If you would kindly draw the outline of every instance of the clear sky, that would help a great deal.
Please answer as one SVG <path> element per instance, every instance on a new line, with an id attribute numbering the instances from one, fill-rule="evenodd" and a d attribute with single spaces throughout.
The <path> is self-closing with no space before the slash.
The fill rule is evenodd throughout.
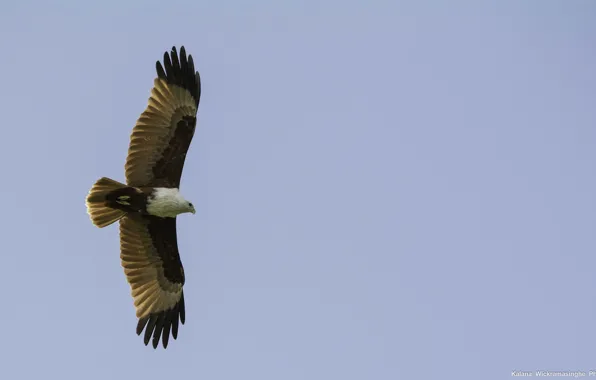
<path id="1" fill-rule="evenodd" d="M 5 2 L 0 5 L 1 137 L 0 143 L 2 218 L 2 326 L 0 379 L 112 379 L 306 380 L 509 379 L 513 370 L 596 370 L 596 71 L 596 3 L 591 1 L 169 1 Z M 91 225 L 83 201 L 93 181 L 104 175 L 121 181 L 131 128 L 146 105 L 155 74 L 155 62 L 173 45 L 183 45 L 193 55 L 204 82 L 197 130 L 183 173 L 182 192 L 197 207 L 197 214 L 179 217 L 179 246 L 185 268 L 187 321 L 167 350 L 145 347 L 135 333 L 136 320 L 129 287 L 120 266 L 118 226 L 101 230 Z"/>

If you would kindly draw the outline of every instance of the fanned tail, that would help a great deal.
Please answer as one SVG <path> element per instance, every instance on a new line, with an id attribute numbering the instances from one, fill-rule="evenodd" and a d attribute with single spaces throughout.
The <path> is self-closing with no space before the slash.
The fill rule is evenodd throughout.
<path id="1" fill-rule="evenodd" d="M 115 190 L 128 187 L 127 185 L 121 183 L 105 177 L 103 177 L 96 182 L 92 187 L 86 199 L 87 211 L 94 225 L 100 228 L 105 227 L 119 220 L 126 215 L 126 212 L 121 210 L 112 208 L 107 206 L 106 197 L 108 194 Z"/>

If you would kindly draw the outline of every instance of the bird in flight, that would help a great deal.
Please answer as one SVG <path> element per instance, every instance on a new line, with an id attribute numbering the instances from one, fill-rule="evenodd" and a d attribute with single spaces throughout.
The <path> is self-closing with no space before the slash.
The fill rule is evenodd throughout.
<path id="1" fill-rule="evenodd" d="M 146 346 L 152 339 L 152 347 L 157 348 L 161 337 L 163 347 L 167 348 L 170 333 L 176 340 L 179 326 L 185 322 L 185 309 L 183 288 L 185 277 L 177 245 L 176 216 L 183 213 L 195 213 L 194 205 L 182 196 L 179 190 L 181 176 L 187 153 L 195 131 L 197 114 L 201 91 L 200 77 L 194 66 L 192 55 L 187 55 L 184 47 L 180 47 L 180 55 L 174 46 L 170 53 L 166 52 L 162 63 L 157 60 L 156 67 L 157 73 L 147 107 L 138 119 L 132 132 L 125 167 L 126 184 L 104 177 L 95 182 L 86 198 L 87 211 L 94 225 L 101 228 L 120 221 L 120 233 L 121 263 L 130 286 L 138 321 L 136 331 L 139 336 L 144 331 L 144 342 Z"/>

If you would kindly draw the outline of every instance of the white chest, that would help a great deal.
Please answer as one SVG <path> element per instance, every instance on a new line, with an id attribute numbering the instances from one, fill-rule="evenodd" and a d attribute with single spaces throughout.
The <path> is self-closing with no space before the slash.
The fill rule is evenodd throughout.
<path id="1" fill-rule="evenodd" d="M 162 217 L 174 217 L 186 211 L 187 203 L 176 188 L 156 188 L 151 197 L 149 197 L 147 204 L 147 212 L 152 215 Z"/>

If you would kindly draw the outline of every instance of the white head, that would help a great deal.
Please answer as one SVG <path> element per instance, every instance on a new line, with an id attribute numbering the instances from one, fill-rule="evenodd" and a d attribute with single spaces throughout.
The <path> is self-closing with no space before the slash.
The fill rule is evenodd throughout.
<path id="1" fill-rule="evenodd" d="M 177 192 L 175 197 L 178 214 L 186 213 L 190 213 L 195 214 L 195 209 L 192 203 L 183 198 L 181 194 Z"/>
<path id="2" fill-rule="evenodd" d="M 183 212 L 189 212 L 193 214 L 197 213 L 196 212 L 196 211 L 192 203 L 191 202 L 187 202 L 186 209 L 187 210 Z"/>
<path id="3" fill-rule="evenodd" d="M 192 203 L 183 198 L 178 189 L 170 188 L 156 188 L 154 191 L 153 196 L 149 201 L 147 205 L 147 210 L 149 214 L 162 217 L 174 217 L 183 213 L 191 213 L 195 214 L 195 209 Z"/>

